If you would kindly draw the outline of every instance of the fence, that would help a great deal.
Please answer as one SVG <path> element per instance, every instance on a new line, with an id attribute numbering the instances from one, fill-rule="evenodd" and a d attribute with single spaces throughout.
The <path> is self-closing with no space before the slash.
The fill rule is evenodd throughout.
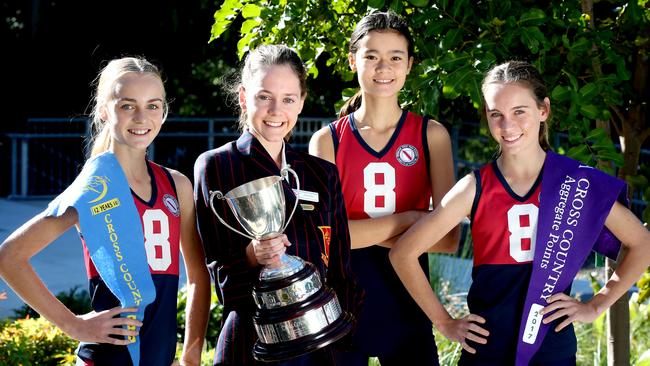
<path id="1" fill-rule="evenodd" d="M 55 196 L 64 190 L 74 179 L 81 169 L 85 160 L 85 147 L 84 142 L 91 132 L 88 118 L 63 119 L 59 118 L 34 118 L 28 120 L 27 132 L 7 134 L 11 142 L 11 189 L 9 198 L 41 198 Z M 199 154 L 233 140 L 239 136 L 236 118 L 186 118 L 172 117 L 167 120 L 162 131 L 148 150 L 148 157 L 163 165 L 173 167 L 191 178 L 194 161 Z M 329 118 L 301 118 L 292 135 L 292 146 L 306 152 L 310 136 L 319 128 L 332 120 Z"/>
<path id="2" fill-rule="evenodd" d="M 91 131 L 88 118 L 63 119 L 59 118 L 33 118 L 28 120 L 26 132 L 7 134 L 11 141 L 11 192 L 9 198 L 19 198 L 52 197 L 63 191 L 74 179 L 81 169 L 85 160 L 84 141 Z M 193 164 L 199 154 L 233 140 L 239 136 L 236 117 L 210 118 L 170 117 L 166 121 L 163 129 L 149 149 L 148 154 L 149 158 L 163 165 L 175 168 L 189 177 L 193 175 Z M 465 159 L 461 158 L 467 154 L 458 154 L 460 148 L 471 149 L 469 142 L 479 140 L 478 144 L 485 146 L 489 144 L 490 138 L 480 135 L 478 122 L 470 122 L 450 127 L 456 173 L 463 174 L 482 165 L 491 156 L 482 156 Z M 315 131 L 331 121 L 331 117 L 300 118 L 293 131 L 291 143 L 297 150 L 306 151 L 310 138 Z M 637 192 L 632 203 L 632 210 L 639 215 L 646 205 Z M 553 142 L 556 147 L 566 139 L 566 135 L 555 133 Z M 641 162 L 650 159 L 650 151 L 642 150 Z"/>

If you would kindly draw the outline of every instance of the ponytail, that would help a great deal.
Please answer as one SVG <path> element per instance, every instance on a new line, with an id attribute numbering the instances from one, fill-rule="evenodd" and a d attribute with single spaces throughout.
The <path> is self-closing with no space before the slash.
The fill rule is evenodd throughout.
<path id="1" fill-rule="evenodd" d="M 109 150 L 112 140 L 110 132 L 110 128 L 109 128 L 107 123 L 103 123 L 100 131 L 96 134 L 92 140 L 90 147 L 90 157 L 93 157 L 102 153 Z"/>
<path id="2" fill-rule="evenodd" d="M 546 121 L 541 121 L 540 124 L 539 139 L 539 143 L 541 147 L 544 151 L 552 151 L 552 149 L 549 140 L 549 129 L 548 122 Z M 550 117 L 550 110 L 549 112 L 549 119 Z"/>
<path id="3" fill-rule="evenodd" d="M 355 94 L 346 101 L 339 111 L 338 118 L 341 118 L 350 114 L 359 109 L 362 103 L 362 93 L 360 89 Z"/>

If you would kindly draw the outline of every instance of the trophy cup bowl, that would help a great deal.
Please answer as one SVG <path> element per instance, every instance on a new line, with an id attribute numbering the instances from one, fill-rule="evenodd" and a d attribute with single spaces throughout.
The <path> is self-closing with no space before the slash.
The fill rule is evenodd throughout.
<path id="1" fill-rule="evenodd" d="M 263 267 L 253 288 L 253 298 L 256 305 L 256 310 L 253 320 L 258 337 L 253 349 L 253 355 L 256 360 L 266 362 L 283 361 L 325 347 L 346 335 L 351 329 L 352 315 L 342 310 L 335 292 L 323 284 L 319 273 L 314 265 L 295 256 L 283 254 L 277 263 Z M 298 191 L 300 186 L 297 174 L 287 166 L 281 170 L 281 176 L 269 176 L 246 183 L 231 190 L 224 195 L 219 191 L 211 191 L 209 200 L 212 211 L 223 225 L 248 238 L 261 240 L 273 238 L 281 234 L 286 228 L 298 205 L 298 198 L 289 217 L 285 224 L 285 199 L 282 186 L 282 182 L 290 172 L 294 176 Z M 213 200 L 215 198 L 226 201 L 240 225 L 245 229 L 244 233 L 232 227 L 222 219 L 214 208 Z"/>

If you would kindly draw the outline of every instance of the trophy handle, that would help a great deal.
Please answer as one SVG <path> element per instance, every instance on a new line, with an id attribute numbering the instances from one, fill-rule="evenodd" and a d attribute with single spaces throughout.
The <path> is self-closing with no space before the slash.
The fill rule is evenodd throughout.
<path id="1" fill-rule="evenodd" d="M 255 238 L 236 229 L 231 226 L 224 221 L 219 215 L 213 205 L 213 200 L 216 195 L 216 198 L 221 200 L 225 200 L 225 198 L 221 191 L 215 190 L 217 191 L 210 191 L 209 202 L 211 208 L 213 212 L 217 217 L 221 223 L 230 229 L 239 234 L 250 239 L 255 239 Z"/>
<path id="2" fill-rule="evenodd" d="M 294 170 L 290 168 L 290 165 L 287 165 L 287 166 L 281 169 L 281 176 L 286 179 L 288 173 L 290 172 L 294 177 L 296 181 L 296 190 L 300 192 L 300 182 L 297 174 Z M 284 228 L 283 226 L 282 231 L 283 233 L 286 229 L 290 221 L 296 210 L 299 203 L 299 200 L 297 192 L 296 194 L 296 198 L 293 209 L 291 213 L 285 223 Z"/>

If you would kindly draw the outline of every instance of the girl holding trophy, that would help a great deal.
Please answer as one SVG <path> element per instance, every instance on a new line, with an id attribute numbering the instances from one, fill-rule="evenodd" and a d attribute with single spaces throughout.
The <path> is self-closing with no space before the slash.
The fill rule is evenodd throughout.
<path id="1" fill-rule="evenodd" d="M 620 180 L 551 151 L 547 137 L 550 102 L 542 77 L 532 65 L 524 62 L 510 61 L 492 68 L 483 80 L 484 111 L 492 137 L 499 143 L 499 155 L 495 161 L 466 176 L 456 184 L 432 213 L 420 220 L 405 233 L 391 250 L 390 257 L 396 271 L 408 290 L 437 328 L 448 328 L 445 336 L 462 344 L 463 352 L 459 365 L 575 365 L 576 342 L 572 321 L 591 322 L 623 295 L 650 264 L 650 233 L 620 201 L 625 201 L 625 184 Z M 472 315 L 455 322 L 435 298 L 426 278 L 416 264 L 416 258 L 468 215 L 471 219 L 474 256 L 473 281 L 467 299 L 470 311 L 486 320 L 479 326 Z M 615 259 L 621 242 L 630 249 L 606 285 L 588 302 L 583 303 L 569 296 L 571 283 L 592 249 Z"/>
<path id="2" fill-rule="evenodd" d="M 332 164 L 315 157 L 297 152 L 286 142 L 302 109 L 306 94 L 306 71 L 298 55 L 291 49 L 278 45 L 264 45 L 250 52 L 241 71 L 241 80 L 234 88 L 240 109 L 240 127 L 243 132 L 237 140 L 202 154 L 195 164 L 195 195 L 200 233 L 211 272 L 218 286 L 217 293 L 223 307 L 223 327 L 217 342 L 214 365 L 248 365 L 257 363 L 253 350 L 258 344 L 258 329 L 253 321 L 256 313 L 256 303 L 251 295 L 262 270 L 275 267 L 285 253 L 302 258 L 315 266 L 317 280 L 333 289 L 344 312 L 356 314 L 361 298 L 361 293 L 350 271 L 349 264 L 350 243 L 345 209 L 336 168 Z M 241 217 L 234 217 L 225 204 L 212 199 L 215 191 L 227 192 L 253 181 L 271 176 L 280 176 L 288 166 L 297 174 L 281 180 L 281 190 L 286 198 L 287 211 L 299 206 L 288 220 L 284 233 L 269 239 L 249 239 L 234 232 L 225 225 L 238 228 Z M 329 346 L 301 356 L 299 350 L 283 349 L 287 353 L 296 353 L 297 357 L 277 363 L 284 365 L 332 365 Z M 292 190 L 289 184 L 295 181 L 300 181 L 300 189 Z M 275 211 L 284 211 L 286 207 L 276 207 Z"/>
<path id="3" fill-rule="evenodd" d="M 184 347 L 181 362 L 188 365 L 199 365 L 209 308 L 210 281 L 196 228 L 191 181 L 181 173 L 167 169 L 146 159 L 147 148 L 158 134 L 166 118 L 168 109 L 163 83 L 157 68 L 144 59 L 127 57 L 110 61 L 98 77 L 92 123 L 98 133 L 93 139 L 91 155 L 80 174 L 70 187 L 50 204 L 47 210 L 30 220 L 11 235 L 0 248 L 0 274 L 25 302 L 73 338 L 80 340 L 77 365 L 170 365 L 174 360 L 176 348 L 176 321 L 180 250 L 184 258 L 188 281 L 187 322 Z M 45 286 L 29 263 L 29 259 L 75 225 L 83 242 L 85 262 L 90 285 L 91 303 L 94 311 L 84 315 L 73 314 Z"/>

